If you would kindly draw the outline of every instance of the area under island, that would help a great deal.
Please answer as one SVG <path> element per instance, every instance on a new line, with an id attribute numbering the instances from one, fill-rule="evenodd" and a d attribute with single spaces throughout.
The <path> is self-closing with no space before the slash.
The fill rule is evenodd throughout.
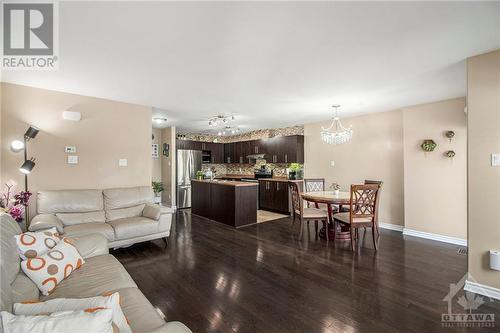
<path id="1" fill-rule="evenodd" d="M 251 224 L 257 223 L 258 183 L 222 180 L 191 180 L 192 187 L 191 196 L 191 212 L 195 214 L 217 222 L 223 223 L 235 227 L 239 227 Z"/>

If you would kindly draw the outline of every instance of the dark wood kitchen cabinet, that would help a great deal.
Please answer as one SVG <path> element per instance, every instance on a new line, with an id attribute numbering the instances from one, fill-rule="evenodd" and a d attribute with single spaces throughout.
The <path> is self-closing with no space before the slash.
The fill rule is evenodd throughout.
<path id="1" fill-rule="evenodd" d="M 265 159 L 270 163 L 294 163 L 292 162 L 300 163 L 304 163 L 304 137 L 300 135 L 296 135 L 292 136 L 282 136 L 265 139 L 263 139 L 263 151 L 265 154 Z"/>
<path id="2" fill-rule="evenodd" d="M 207 151 L 210 152 L 210 163 L 215 164 L 219 164 L 224 163 L 224 144 L 218 143 L 210 143 L 208 142 L 203 144 L 202 149 L 203 151 Z"/>
<path id="3" fill-rule="evenodd" d="M 290 213 L 288 181 L 263 180 L 259 180 L 259 208 L 261 209 L 273 211 L 286 214 Z"/>
<path id="4" fill-rule="evenodd" d="M 215 164 L 220 163 L 224 163 L 224 144 L 220 143 L 206 142 L 195 141 L 189 140 L 182 140 L 176 139 L 176 149 L 194 150 L 198 150 L 210 153 L 210 162 Z"/>

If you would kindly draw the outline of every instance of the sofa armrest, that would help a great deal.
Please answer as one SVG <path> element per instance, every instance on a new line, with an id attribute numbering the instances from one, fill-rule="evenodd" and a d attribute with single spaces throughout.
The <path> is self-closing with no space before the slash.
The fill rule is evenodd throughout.
<path id="1" fill-rule="evenodd" d="M 172 216 L 174 212 L 173 208 L 162 206 L 157 206 L 160 208 L 159 227 L 159 232 L 164 232 L 168 231 L 168 233 L 170 232 L 172 221 Z"/>
<path id="2" fill-rule="evenodd" d="M 192 333 L 192 331 L 186 326 L 180 322 L 176 321 L 172 321 L 172 322 L 165 323 L 165 324 L 150 332 L 151 333 Z"/>
<path id="3" fill-rule="evenodd" d="M 39 214 L 32 218 L 29 228 L 29 231 L 37 231 L 51 228 L 56 227 L 58 232 L 61 234 L 64 232 L 64 227 L 60 219 L 55 216 L 56 215 L 50 214 Z"/>
<path id="4" fill-rule="evenodd" d="M 76 247 L 81 256 L 85 259 L 100 255 L 107 254 L 109 253 L 108 245 L 108 241 L 106 237 L 101 234 L 96 233 L 94 234 L 85 235 L 83 236 L 71 237 L 73 245 Z"/>

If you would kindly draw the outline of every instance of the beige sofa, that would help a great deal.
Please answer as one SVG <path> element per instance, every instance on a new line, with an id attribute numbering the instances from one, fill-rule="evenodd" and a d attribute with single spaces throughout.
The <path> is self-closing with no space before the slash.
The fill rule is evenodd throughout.
<path id="1" fill-rule="evenodd" d="M 55 298 L 81 298 L 98 296 L 108 292 L 119 292 L 122 310 L 127 318 L 134 333 L 148 332 L 155 333 L 187 333 L 191 332 L 185 325 L 179 322 L 166 322 L 142 293 L 125 269 L 114 256 L 108 254 L 107 238 L 99 234 L 95 234 L 73 238 L 76 247 L 86 262 L 58 285 L 52 294 L 48 296 L 41 295 L 37 287 L 20 269 L 20 260 L 14 235 L 22 233 L 20 227 L 8 214 L 0 213 L 0 310 L 12 312 L 13 303 L 38 300 L 43 301 Z"/>
<path id="2" fill-rule="evenodd" d="M 170 233 L 173 209 L 153 204 L 154 199 L 153 190 L 148 186 L 142 187 L 122 188 L 99 190 L 70 190 L 38 191 L 37 196 L 37 215 L 32 219 L 29 230 L 34 231 L 56 227 L 61 234 L 71 237 L 75 237 L 95 233 L 99 233 L 106 237 L 110 248 L 122 247 L 139 242 L 162 238 L 166 241 Z"/>

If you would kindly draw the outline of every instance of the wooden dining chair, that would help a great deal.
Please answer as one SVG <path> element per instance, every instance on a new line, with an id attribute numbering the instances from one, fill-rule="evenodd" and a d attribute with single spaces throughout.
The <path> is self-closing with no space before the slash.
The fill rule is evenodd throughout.
<path id="1" fill-rule="evenodd" d="M 354 252 L 358 246 L 359 236 L 358 228 L 372 227 L 372 236 L 375 250 L 378 251 L 378 240 L 375 235 L 376 229 L 375 222 L 376 224 L 377 206 L 379 191 L 379 185 L 375 184 L 365 184 L 363 185 L 351 185 L 350 198 L 350 212 L 343 212 L 333 215 L 335 226 L 335 222 L 341 223 L 349 226 L 350 234 L 351 248 Z"/>
<path id="2" fill-rule="evenodd" d="M 309 207 L 304 207 L 304 200 L 302 199 L 298 185 L 296 182 L 288 182 L 291 193 L 292 201 L 292 209 L 293 213 L 292 220 L 292 228 L 295 224 L 296 219 L 300 220 L 299 221 L 299 239 L 303 238 L 302 237 L 303 231 L 303 222 L 307 222 L 308 228 L 310 220 L 315 221 L 315 228 L 316 236 L 318 233 L 318 221 L 322 221 L 325 227 L 326 232 L 328 241 L 328 212 L 321 209 Z"/>
<path id="3" fill-rule="evenodd" d="M 304 179 L 304 183 L 305 191 L 308 192 L 313 192 L 324 191 L 325 187 L 325 179 L 323 178 L 307 178 L 309 179 Z"/>
<path id="4" fill-rule="evenodd" d="M 379 219 L 378 221 L 379 204 L 380 200 L 377 200 L 377 205 L 376 209 L 377 213 L 375 217 L 375 228 L 378 236 L 380 234 L 379 229 Z M 374 184 L 379 186 L 379 192 L 380 192 L 383 184 L 383 181 L 375 180 L 366 180 L 365 179 L 364 184 Z M 380 197 L 380 193 L 379 194 Z"/>
<path id="5" fill-rule="evenodd" d="M 309 179 L 304 179 L 304 186 L 305 192 L 314 192 L 325 191 L 325 179 L 323 178 L 307 178 Z M 317 208 L 322 209 L 327 211 L 328 207 L 324 204 L 322 204 L 314 203 L 314 207 Z M 311 202 L 307 201 L 307 207 L 311 207 Z"/>

